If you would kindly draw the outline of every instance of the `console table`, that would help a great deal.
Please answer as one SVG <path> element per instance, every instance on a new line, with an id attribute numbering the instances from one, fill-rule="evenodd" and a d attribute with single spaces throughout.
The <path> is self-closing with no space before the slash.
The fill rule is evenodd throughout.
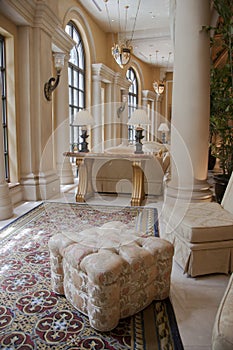
<path id="1" fill-rule="evenodd" d="M 144 173 L 142 169 L 142 162 L 149 159 L 153 158 L 153 154 L 127 154 L 95 153 L 73 152 L 66 152 L 62 155 L 69 157 L 76 158 L 76 165 L 79 171 L 79 181 L 77 190 L 76 195 L 76 202 L 85 202 L 89 198 L 94 195 L 94 192 L 92 182 L 92 172 L 93 162 L 97 159 L 103 159 L 107 161 L 110 160 L 114 161 L 114 159 L 126 159 L 130 161 L 132 166 L 133 171 L 132 180 L 132 187 L 131 206 L 140 206 L 142 202 L 145 197 L 144 186 Z"/>

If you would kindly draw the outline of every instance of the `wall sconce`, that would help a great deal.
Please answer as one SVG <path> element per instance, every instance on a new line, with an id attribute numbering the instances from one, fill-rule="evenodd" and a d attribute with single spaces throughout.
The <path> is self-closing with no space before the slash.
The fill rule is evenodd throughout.
<path id="1" fill-rule="evenodd" d="M 141 140 L 145 137 L 141 135 L 144 129 L 143 129 L 142 125 L 145 125 L 150 124 L 150 121 L 148 116 L 144 109 L 136 109 L 132 114 L 128 123 L 128 125 L 136 125 L 136 130 L 135 128 L 136 134 L 135 132 L 136 147 L 135 154 L 143 154 L 142 145 Z"/>
<path id="2" fill-rule="evenodd" d="M 60 52 L 57 52 L 53 54 L 54 58 L 54 64 L 56 71 L 57 75 L 56 78 L 52 77 L 50 78 L 48 82 L 45 83 L 44 88 L 44 92 L 45 96 L 48 101 L 51 101 L 52 97 L 52 92 L 55 90 L 59 83 L 61 71 L 64 66 L 64 62 L 65 54 Z"/>
<path id="3" fill-rule="evenodd" d="M 121 115 L 125 109 L 126 103 L 128 100 L 128 96 L 124 95 L 123 96 L 123 100 L 121 105 L 117 110 L 117 115 L 119 119 Z"/>
<path id="4" fill-rule="evenodd" d="M 86 110 L 81 110 L 75 114 L 74 119 L 72 125 L 75 126 L 80 126 L 82 130 L 81 137 L 83 140 L 84 141 L 79 144 L 81 144 L 81 148 L 80 152 L 85 152 L 85 153 L 89 152 L 88 145 L 88 144 L 86 141 L 89 135 L 87 135 L 87 125 L 92 125 L 94 124 L 94 120 L 90 113 Z"/>

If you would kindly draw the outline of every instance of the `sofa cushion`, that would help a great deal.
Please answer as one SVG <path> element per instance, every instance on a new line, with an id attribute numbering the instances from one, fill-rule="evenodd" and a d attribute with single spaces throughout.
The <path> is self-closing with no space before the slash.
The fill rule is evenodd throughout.
<path id="1" fill-rule="evenodd" d="M 175 216 L 174 213 L 170 219 L 170 224 L 178 234 L 184 238 L 187 242 L 193 243 L 212 242 L 216 241 L 233 240 L 233 214 L 230 213 L 222 208 L 220 204 L 212 202 L 208 203 L 195 203 L 187 204 L 187 212 L 184 211 L 184 206 L 178 207 L 175 210 Z"/>
<path id="2" fill-rule="evenodd" d="M 233 350 L 233 331 L 232 333 L 233 327 L 233 274 L 232 274 L 225 292 L 218 309 L 213 330 L 212 339 L 212 350 Z"/>
<path id="3" fill-rule="evenodd" d="M 229 181 L 223 197 L 221 204 L 223 208 L 233 214 L 233 171 Z"/>

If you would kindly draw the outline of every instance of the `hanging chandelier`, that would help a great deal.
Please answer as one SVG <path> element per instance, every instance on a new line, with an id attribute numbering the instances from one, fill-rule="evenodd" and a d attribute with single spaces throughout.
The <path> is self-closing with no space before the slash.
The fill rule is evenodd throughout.
<path id="1" fill-rule="evenodd" d="M 122 68 L 129 63 L 131 57 L 132 51 L 133 50 L 132 46 L 125 42 L 126 43 L 118 44 L 114 43 L 114 45 L 112 48 L 112 55 L 115 60 L 120 67 Z"/>
<path id="2" fill-rule="evenodd" d="M 161 81 L 156 81 L 156 79 L 153 83 L 153 85 L 154 91 L 155 91 L 157 95 L 159 95 L 163 94 L 163 93 L 165 89 L 165 83 L 164 79 Z M 170 52 L 169 52 L 167 64 L 167 72 L 168 70 L 168 69 L 170 57 L 172 53 Z M 158 56 L 157 58 L 158 50 L 156 50 L 156 62 L 158 62 Z M 164 57 L 161 58 L 164 59 Z"/>
<path id="3" fill-rule="evenodd" d="M 154 92 L 155 90 L 156 94 L 160 95 L 163 94 L 165 87 L 165 83 L 163 81 L 161 82 L 154 81 L 153 84 Z"/>
<path id="4" fill-rule="evenodd" d="M 135 18 L 132 32 L 131 37 L 130 39 L 126 39 L 126 33 L 127 25 L 128 13 L 129 5 L 125 6 L 125 18 L 124 29 L 125 37 L 123 37 L 123 33 L 121 33 L 120 7 L 120 3 L 119 0 L 118 1 L 118 25 L 117 42 L 114 42 L 113 46 L 111 50 L 112 55 L 118 65 L 122 68 L 128 64 L 130 60 L 131 56 L 133 52 L 133 48 L 131 44 L 133 39 L 135 28 L 138 13 L 140 5 L 141 0 L 139 0 L 138 4 L 137 11 Z M 111 27 L 111 23 L 107 4 L 108 0 L 104 0 L 107 14 L 110 28 L 110 32 L 113 32 Z"/>

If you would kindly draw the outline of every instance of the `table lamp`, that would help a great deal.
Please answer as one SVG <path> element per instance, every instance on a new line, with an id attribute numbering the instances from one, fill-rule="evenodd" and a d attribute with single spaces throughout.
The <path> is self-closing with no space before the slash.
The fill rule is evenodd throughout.
<path id="1" fill-rule="evenodd" d="M 87 134 L 87 125 L 92 125 L 94 124 L 94 120 L 90 113 L 86 110 L 81 110 L 75 114 L 74 119 L 72 125 L 75 126 L 80 126 L 82 131 L 81 136 L 81 137 L 83 140 L 83 142 L 81 142 L 81 148 L 80 152 L 89 152 L 88 145 L 88 144 L 86 141 L 86 139 L 90 136 L 88 135 Z"/>
<path id="2" fill-rule="evenodd" d="M 145 125 L 150 124 L 150 121 L 146 112 L 142 109 L 136 109 L 132 114 L 128 123 L 128 125 L 136 125 L 136 130 L 135 128 L 136 135 L 135 133 L 136 145 L 136 151 L 133 153 L 137 154 L 141 154 L 144 153 L 142 149 L 142 145 L 141 140 L 145 137 L 141 135 L 144 129 L 143 129 L 142 125 Z"/>
<path id="3" fill-rule="evenodd" d="M 159 126 L 158 131 L 162 132 L 162 143 L 165 144 L 166 142 L 166 132 L 170 131 L 169 130 L 169 129 L 166 123 L 161 123 Z"/>

